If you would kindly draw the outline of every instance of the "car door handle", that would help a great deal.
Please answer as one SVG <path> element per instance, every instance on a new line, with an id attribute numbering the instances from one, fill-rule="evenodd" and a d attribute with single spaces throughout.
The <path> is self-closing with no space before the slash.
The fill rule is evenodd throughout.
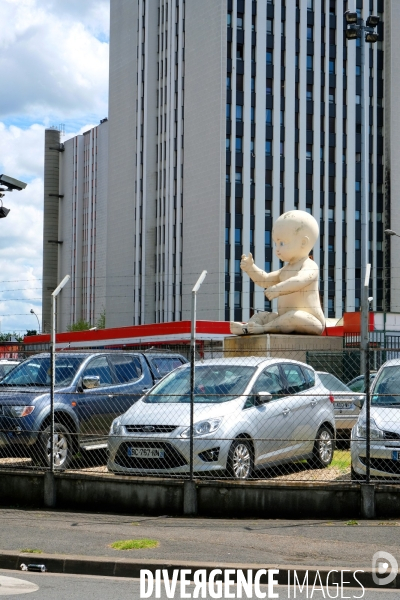
<path id="1" fill-rule="evenodd" d="M 152 388 L 150 387 L 146 387 L 148 388 L 144 388 L 143 387 L 142 392 L 146 392 L 150 390 Z"/>
<path id="2" fill-rule="evenodd" d="M 315 406 L 317 404 L 317 400 L 312 400 L 310 403 L 311 406 Z"/>
<path id="3" fill-rule="evenodd" d="M 288 415 L 290 411 L 290 410 L 291 409 L 287 408 L 283 410 L 282 413 L 284 415 Z"/>
<path id="4" fill-rule="evenodd" d="M 115 396 L 112 394 L 108 394 L 108 398 L 112 398 Z"/>

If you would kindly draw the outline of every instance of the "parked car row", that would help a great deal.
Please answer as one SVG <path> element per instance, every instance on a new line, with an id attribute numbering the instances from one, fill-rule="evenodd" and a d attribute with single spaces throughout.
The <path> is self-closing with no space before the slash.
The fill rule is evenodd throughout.
<path id="1" fill-rule="evenodd" d="M 364 393 L 356 392 L 330 373 L 317 371 L 302 362 L 277 358 L 249 357 L 237 359 L 211 359 L 196 363 L 194 399 L 193 466 L 196 473 L 227 474 L 236 479 L 247 479 L 267 468 L 305 460 L 314 468 L 326 468 L 332 461 L 336 438 L 351 437 L 352 478 L 365 478 L 366 434 Z M 178 474 L 188 473 L 191 455 L 190 432 L 190 366 L 182 355 L 169 353 L 109 352 L 72 352 L 56 355 L 54 462 L 57 469 L 66 469 L 79 450 L 108 449 L 108 470 L 119 474 Z M 11 449 L 15 455 L 28 452 L 34 462 L 47 467 L 50 463 L 50 355 L 41 353 L 15 365 L 0 381 L 0 447 Z M 371 387 L 371 476 L 400 477 L 400 394 L 400 361 L 388 361 L 377 373 Z"/>
<path id="2" fill-rule="evenodd" d="M 168 372 L 187 362 L 183 356 L 171 354 L 114 352 L 92 353 L 83 352 L 58 354 L 55 363 L 55 384 L 56 392 L 54 401 L 55 421 L 54 430 L 55 450 L 54 463 L 57 468 L 67 468 L 73 457 L 80 449 L 89 450 L 107 447 L 107 436 L 112 420 L 124 412 Z M 13 451 L 15 455 L 27 451 L 35 462 L 46 466 L 50 465 L 50 354 L 39 354 L 25 360 L 0 380 L 0 446 Z"/>

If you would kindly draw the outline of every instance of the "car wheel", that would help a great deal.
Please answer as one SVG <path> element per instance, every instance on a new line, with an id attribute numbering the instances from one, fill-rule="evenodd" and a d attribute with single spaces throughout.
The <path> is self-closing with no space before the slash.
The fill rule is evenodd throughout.
<path id="1" fill-rule="evenodd" d="M 72 436 L 69 430 L 61 423 L 55 422 L 54 427 L 54 470 L 63 470 L 67 469 L 71 462 L 74 453 Z M 39 443 L 40 459 L 42 465 L 49 468 L 51 464 L 51 449 L 50 426 L 49 426 L 44 429 L 40 435 Z"/>
<path id="2" fill-rule="evenodd" d="M 328 467 L 331 463 L 333 458 L 334 448 L 334 441 L 332 433 L 326 426 L 322 426 L 318 432 L 315 440 L 313 452 L 313 456 L 310 462 L 310 466 L 313 468 L 324 468 Z"/>
<path id="3" fill-rule="evenodd" d="M 235 479 L 243 480 L 251 478 L 254 468 L 253 448 L 251 443 L 245 439 L 235 439 L 230 448 L 228 458 L 228 469 L 229 475 Z"/>

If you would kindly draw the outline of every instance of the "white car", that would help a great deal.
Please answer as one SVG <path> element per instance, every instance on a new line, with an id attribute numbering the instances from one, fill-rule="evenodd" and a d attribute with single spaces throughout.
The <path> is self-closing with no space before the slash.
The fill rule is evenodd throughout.
<path id="1" fill-rule="evenodd" d="M 257 469 L 307 459 L 316 467 L 327 467 L 331 462 L 334 450 L 335 428 L 334 409 L 327 392 L 312 367 L 299 362 L 281 359 L 248 357 L 250 358 L 212 359 L 196 363 L 194 407 L 194 471 L 198 474 L 227 474 L 236 479 L 246 479 L 252 477 Z M 108 442 L 109 454 L 108 469 L 114 473 L 137 474 L 186 474 L 190 467 L 190 365 L 184 365 L 168 375 L 112 424 Z"/>
<path id="2" fill-rule="evenodd" d="M 385 478 L 400 478 L 400 359 L 395 359 L 385 362 L 376 375 L 371 388 L 370 430 L 371 434 L 370 455 L 370 476 Z M 357 422 L 352 431 L 351 452 L 352 478 L 356 480 L 364 479 L 366 474 L 366 407 L 364 403 Z"/>
<path id="3" fill-rule="evenodd" d="M 348 386 L 341 381 L 335 376 L 330 373 L 317 371 L 319 377 L 325 388 L 329 389 L 333 396 L 334 402 L 334 408 L 336 423 L 336 428 L 338 439 L 349 439 L 351 430 L 357 421 L 360 410 L 359 406 L 365 401 L 365 394 L 352 391 Z"/>
<path id="4" fill-rule="evenodd" d="M 20 360 L 12 359 L 0 359 L 0 379 L 1 379 L 7 374 L 16 366 L 21 362 Z"/>

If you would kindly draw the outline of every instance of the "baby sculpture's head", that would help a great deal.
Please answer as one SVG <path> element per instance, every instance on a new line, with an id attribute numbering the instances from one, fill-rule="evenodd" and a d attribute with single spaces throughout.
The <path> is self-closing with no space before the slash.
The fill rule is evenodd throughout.
<path id="1" fill-rule="evenodd" d="M 279 217 L 273 226 L 272 237 L 276 247 L 276 255 L 284 262 L 294 262 L 308 256 L 315 243 L 318 238 L 319 232 L 318 224 L 314 217 L 308 213 L 300 210 L 294 210 L 285 213 Z"/>

